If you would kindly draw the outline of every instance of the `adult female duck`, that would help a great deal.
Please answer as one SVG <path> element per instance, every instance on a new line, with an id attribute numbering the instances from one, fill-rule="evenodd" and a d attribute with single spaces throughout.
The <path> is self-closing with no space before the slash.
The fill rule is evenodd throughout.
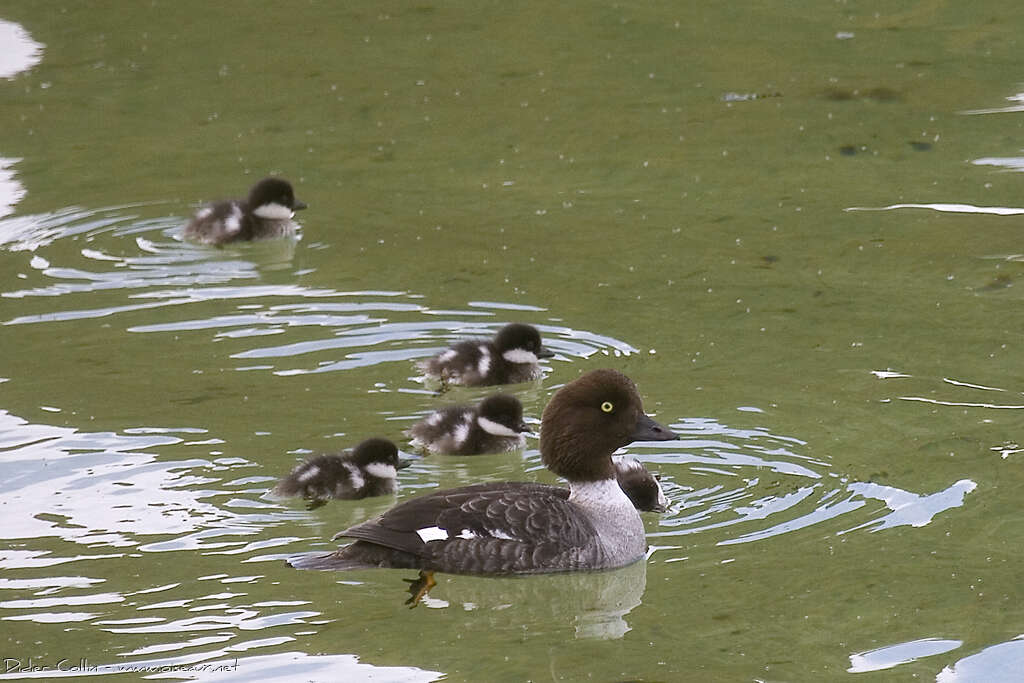
<path id="1" fill-rule="evenodd" d="M 544 465 L 569 481 L 569 496 L 563 488 L 540 483 L 510 482 L 485 483 L 431 493 L 403 502 L 378 517 L 345 530 L 335 537 L 354 538 L 355 542 L 327 555 L 292 558 L 292 566 L 307 569 L 342 570 L 374 567 L 418 569 L 429 572 L 499 575 L 606 569 L 623 566 L 641 559 L 646 551 L 644 527 L 636 508 L 617 483 L 612 455 L 615 450 L 637 440 L 672 440 L 677 436 L 645 414 L 635 384 L 620 372 L 604 369 L 589 372 L 558 390 L 543 412 L 540 445 Z"/>

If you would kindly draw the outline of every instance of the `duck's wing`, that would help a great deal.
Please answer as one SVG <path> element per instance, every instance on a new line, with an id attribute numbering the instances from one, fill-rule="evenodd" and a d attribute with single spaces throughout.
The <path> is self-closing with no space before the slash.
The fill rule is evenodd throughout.
<path id="1" fill-rule="evenodd" d="M 367 544 L 384 547 L 419 558 L 423 568 L 449 572 L 498 574 L 568 570 L 585 566 L 594 547 L 595 529 L 568 501 L 568 490 L 562 487 L 520 482 L 502 482 L 475 485 L 437 492 L 402 503 L 379 517 L 347 529 L 337 535 L 363 541 L 340 551 L 349 557 Z"/>
<path id="2" fill-rule="evenodd" d="M 353 480 L 354 470 L 342 456 L 335 454 L 328 454 L 311 457 L 297 466 L 285 477 L 280 480 L 272 491 L 273 495 L 280 497 L 301 496 L 310 499 L 357 498 L 362 484 Z"/>
<path id="3" fill-rule="evenodd" d="M 457 384 L 476 385 L 482 382 L 494 359 L 489 343 L 470 341 L 466 340 L 455 344 L 450 348 L 431 358 L 421 361 L 418 367 L 428 375 L 435 377 L 445 382 L 451 382 Z"/>

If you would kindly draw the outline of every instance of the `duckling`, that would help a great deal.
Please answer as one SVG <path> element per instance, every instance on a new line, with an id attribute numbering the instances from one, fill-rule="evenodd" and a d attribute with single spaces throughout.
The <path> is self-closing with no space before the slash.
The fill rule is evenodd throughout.
<path id="1" fill-rule="evenodd" d="M 512 323 L 501 328 L 491 341 L 462 341 L 435 356 L 419 362 L 418 367 L 428 377 L 444 383 L 471 386 L 483 386 L 505 384 L 515 384 L 539 379 L 543 373 L 537 360 L 555 355 L 542 345 L 539 331 L 533 326 L 520 323 Z"/>
<path id="2" fill-rule="evenodd" d="M 207 244 L 220 245 L 231 242 L 289 236 L 295 235 L 297 225 L 292 219 L 296 210 L 307 208 L 305 203 L 295 198 L 292 186 L 288 181 L 275 177 L 268 177 L 261 180 L 252 187 L 246 199 L 234 199 L 217 201 L 200 209 L 186 226 L 184 234 L 187 239 Z"/>

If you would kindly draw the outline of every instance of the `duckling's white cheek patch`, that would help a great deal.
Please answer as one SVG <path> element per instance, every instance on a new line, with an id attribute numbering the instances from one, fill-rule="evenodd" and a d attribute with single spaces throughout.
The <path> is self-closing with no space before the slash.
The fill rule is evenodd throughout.
<path id="1" fill-rule="evenodd" d="M 511 349 L 503 353 L 503 358 L 511 363 L 522 364 L 528 364 L 537 363 L 538 360 L 536 354 L 524 349 Z"/>
<path id="2" fill-rule="evenodd" d="M 439 362 L 444 363 L 450 362 L 452 360 L 456 357 L 457 353 L 454 349 L 450 349 L 441 353 L 437 358 Z"/>
<path id="3" fill-rule="evenodd" d="M 207 207 L 202 209 L 196 213 L 196 220 L 204 220 L 211 216 L 213 212 L 212 208 Z"/>
<path id="4" fill-rule="evenodd" d="M 284 220 L 292 218 L 294 214 L 290 208 L 277 203 L 269 203 L 257 207 L 252 213 L 261 218 L 273 220 Z"/>
<path id="5" fill-rule="evenodd" d="M 423 542 L 426 543 L 438 540 L 447 540 L 449 536 L 447 530 L 435 526 L 418 529 L 416 532 Z"/>
<path id="6" fill-rule="evenodd" d="M 396 469 L 392 466 L 388 464 L 376 462 L 368 463 L 364 468 L 367 474 L 371 476 L 383 479 L 392 479 L 396 477 Z"/>
<path id="7" fill-rule="evenodd" d="M 490 434 L 498 436 L 515 437 L 520 436 L 517 432 L 506 426 L 481 416 L 476 419 L 480 427 L 485 431 Z"/>

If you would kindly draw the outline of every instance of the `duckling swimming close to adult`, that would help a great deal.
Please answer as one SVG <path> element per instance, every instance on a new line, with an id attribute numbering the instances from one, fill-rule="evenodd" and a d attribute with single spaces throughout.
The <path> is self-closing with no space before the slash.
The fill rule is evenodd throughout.
<path id="1" fill-rule="evenodd" d="M 663 512 L 667 510 L 670 502 L 662 490 L 657 476 L 651 473 L 642 463 L 632 456 L 624 456 L 615 460 L 616 479 L 624 492 L 638 510 L 648 512 Z"/>
<path id="2" fill-rule="evenodd" d="M 472 455 L 488 453 L 498 453 L 522 449 L 525 445 L 525 434 L 529 429 L 523 420 L 522 404 L 513 396 L 505 394 L 494 394 L 487 397 L 478 406 L 458 405 L 440 409 L 414 425 L 409 430 L 413 445 L 432 453 L 458 455 Z"/>

